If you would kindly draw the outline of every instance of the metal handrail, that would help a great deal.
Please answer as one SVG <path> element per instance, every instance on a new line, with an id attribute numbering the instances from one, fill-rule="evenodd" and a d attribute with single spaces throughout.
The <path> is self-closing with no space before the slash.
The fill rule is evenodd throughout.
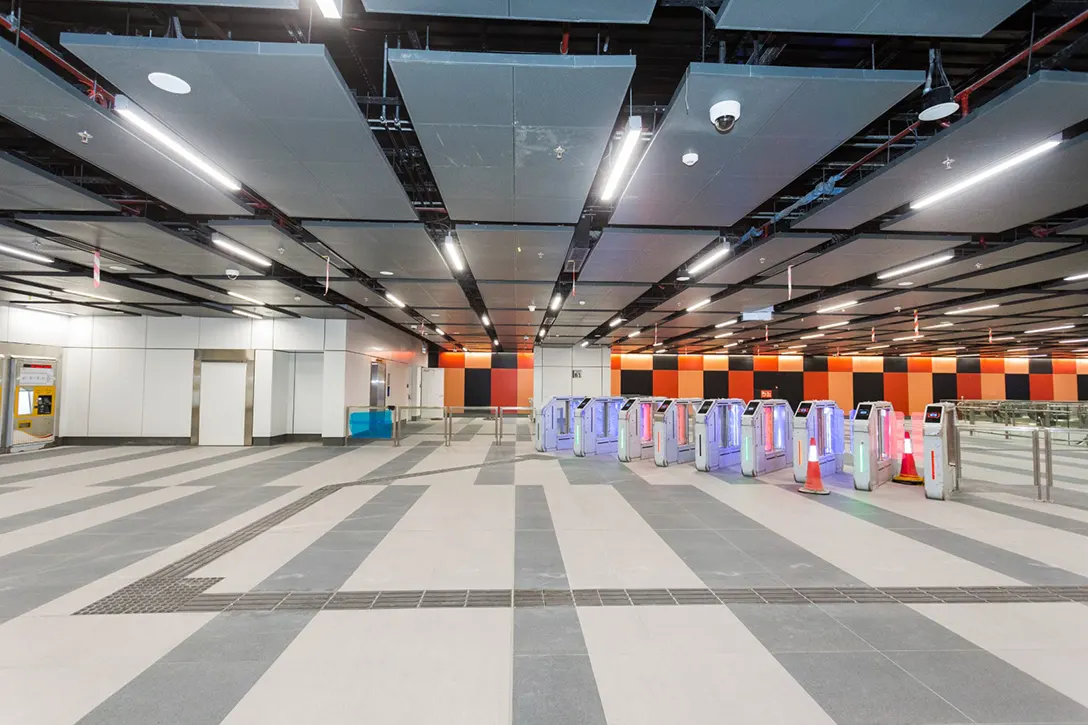
<path id="1" fill-rule="evenodd" d="M 448 416 L 448 408 L 444 406 L 395 406 L 395 410 L 393 418 L 394 423 L 393 436 L 393 445 L 399 448 L 402 437 L 402 426 L 406 421 L 404 415 L 405 411 L 418 411 L 421 413 L 428 410 L 435 411 L 433 410 L 441 411 L 441 417 L 443 421 L 443 438 L 446 442 L 445 430 L 446 432 L 446 425 L 445 420 Z"/>
<path id="2" fill-rule="evenodd" d="M 530 406 L 500 406 L 498 412 L 499 419 L 497 433 L 497 444 L 501 445 L 504 437 L 503 422 L 503 417 L 507 411 L 512 411 L 516 413 L 527 412 L 530 423 L 531 430 L 535 424 L 535 410 Z"/>
<path id="3" fill-rule="evenodd" d="M 447 418 L 449 421 L 447 432 L 447 437 L 448 445 L 452 440 L 452 419 L 454 415 L 453 411 L 457 410 L 463 413 L 471 411 L 486 411 L 487 415 L 494 416 L 495 425 L 494 430 L 494 437 L 497 442 L 499 438 L 500 415 L 498 406 L 447 406 Z"/>
<path id="4" fill-rule="evenodd" d="M 1032 449 L 1032 472 L 1033 484 L 1036 489 L 1036 501 L 1047 503 L 1052 502 L 1053 476 L 1053 433 L 1069 433 L 1068 428 L 1052 428 L 1037 426 L 1003 426 L 999 429 L 991 430 L 980 429 L 982 433 L 995 433 L 1004 432 L 1004 439 L 1009 439 L 1011 434 L 1022 434 L 1026 437 L 1030 436 Z M 957 458 L 962 457 L 962 448 L 957 441 Z M 957 435 L 960 426 L 957 422 Z M 957 467 L 963 465 L 957 462 Z"/>

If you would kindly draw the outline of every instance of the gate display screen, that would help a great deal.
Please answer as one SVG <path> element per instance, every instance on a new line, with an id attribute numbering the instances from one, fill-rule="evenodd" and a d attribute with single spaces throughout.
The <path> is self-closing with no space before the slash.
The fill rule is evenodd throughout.
<path id="1" fill-rule="evenodd" d="M 744 412 L 744 415 L 754 415 L 760 403 L 758 400 L 750 402 Z"/>
<path id="2" fill-rule="evenodd" d="M 657 412 L 664 413 L 673 402 L 671 399 L 663 401 L 660 405 Z"/>
<path id="3" fill-rule="evenodd" d="M 698 413 L 701 414 L 707 414 L 713 406 L 714 402 L 713 400 L 703 401 L 703 405 L 699 408 Z"/>
<path id="4" fill-rule="evenodd" d="M 930 423 L 940 423 L 942 418 L 942 409 L 938 407 L 927 407 L 925 415 L 925 422 Z"/>
<path id="5" fill-rule="evenodd" d="M 621 411 L 627 411 L 633 406 L 637 399 L 627 399 L 621 408 Z"/>
<path id="6" fill-rule="evenodd" d="M 812 405 L 808 402 L 804 402 L 800 404 L 794 417 L 801 418 L 806 418 L 810 411 Z"/>
<path id="7" fill-rule="evenodd" d="M 872 409 L 872 404 L 863 404 L 858 406 L 855 417 L 855 420 L 869 420 Z"/>

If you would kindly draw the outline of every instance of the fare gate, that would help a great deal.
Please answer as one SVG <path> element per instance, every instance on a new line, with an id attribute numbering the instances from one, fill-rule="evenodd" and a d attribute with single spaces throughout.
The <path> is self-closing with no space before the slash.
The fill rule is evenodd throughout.
<path id="1" fill-rule="evenodd" d="M 794 451 L 793 466 L 794 480 L 799 483 L 806 483 L 810 449 L 810 445 L 814 440 L 821 478 L 843 471 L 844 438 L 844 413 L 833 400 L 813 400 L 800 402 L 793 418 L 793 429 Z"/>
<path id="2" fill-rule="evenodd" d="M 741 418 L 745 405 L 741 399 L 711 399 L 703 402 L 697 411 L 695 427 L 696 435 L 696 448 L 695 463 L 697 470 L 709 472 L 740 463 L 741 438 Z"/>
<path id="3" fill-rule="evenodd" d="M 575 410 L 573 450 L 575 455 L 581 457 L 598 454 L 613 454 L 618 452 L 619 430 L 619 411 L 625 400 L 620 397 L 585 398 Z"/>
<path id="4" fill-rule="evenodd" d="M 653 413 L 663 398 L 627 398 L 619 410 L 618 459 L 625 462 L 651 457 L 653 450 Z"/>
<path id="5" fill-rule="evenodd" d="M 702 401 L 698 399 L 669 399 L 661 402 L 654 414 L 654 457 L 656 465 L 663 467 L 678 463 L 692 462 L 695 457 L 695 425 L 696 413 Z"/>
<path id="6" fill-rule="evenodd" d="M 552 398 L 542 409 L 536 420 L 537 427 L 535 445 L 537 451 L 544 452 L 559 450 L 570 450 L 573 446 L 573 432 L 572 417 L 577 406 L 584 400 L 589 400 L 581 396 L 575 397 L 560 397 Z"/>
<path id="7" fill-rule="evenodd" d="M 741 418 L 742 446 L 741 466 L 743 475 L 756 476 L 788 467 L 792 464 L 792 433 L 791 420 L 794 414 L 788 402 L 780 399 L 769 399 L 765 400 L 754 400 L 749 403 Z"/>

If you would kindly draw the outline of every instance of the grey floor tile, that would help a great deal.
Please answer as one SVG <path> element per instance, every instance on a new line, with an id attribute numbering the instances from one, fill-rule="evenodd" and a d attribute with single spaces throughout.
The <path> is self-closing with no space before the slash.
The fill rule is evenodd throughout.
<path id="1" fill-rule="evenodd" d="M 785 584 L 753 558 L 742 552 L 716 531 L 704 529 L 700 530 L 668 530 L 656 532 L 684 562 L 709 588 L 781 587 Z"/>
<path id="2" fill-rule="evenodd" d="M 144 494 L 149 493 L 151 489 L 137 489 L 113 490 L 29 511 L 0 519 L 0 534 L 6 533 L 30 526 L 120 501 Z"/>
<path id="3" fill-rule="evenodd" d="M 937 623 L 903 604 L 896 603 L 860 604 L 819 604 L 820 608 L 851 631 L 879 650 L 978 650 L 977 646 Z"/>
<path id="4" fill-rule="evenodd" d="M 773 653 L 799 652 L 804 653 L 833 652 L 872 652 L 873 647 L 830 616 L 816 605 L 770 604 L 728 604 L 729 608 L 754 635 L 767 650 Z"/>
<path id="5" fill-rule="evenodd" d="M 572 607 L 563 607 L 549 608 L 534 608 L 514 609 L 514 655 L 588 655 L 576 610 Z"/>
<path id="6" fill-rule="evenodd" d="M 489 448 L 482 466 L 480 466 L 474 485 L 513 485 L 515 481 L 515 447 L 511 445 L 501 446 L 493 442 Z"/>
<path id="7" fill-rule="evenodd" d="M 155 449 L 137 448 L 131 453 L 110 458 L 54 467 L 41 471 L 5 476 L 0 476 L 0 484 L 21 483 L 34 479 L 68 473 L 75 473 L 118 463 L 155 457 L 169 453 L 184 450 L 184 447 L 167 447 Z"/>
<path id="8" fill-rule="evenodd" d="M 513 678 L 513 725 L 555 725 L 560 724 L 603 725 L 607 724 L 588 655 L 516 655 L 514 659 Z"/>
<path id="9" fill-rule="evenodd" d="M 1063 723 L 1088 721 L 1088 709 L 990 653 L 978 651 L 927 652 L 894 652 L 887 654 L 895 663 L 928 686 L 957 708 L 978 722 L 1008 722 Z"/>
<path id="10" fill-rule="evenodd" d="M 969 718 L 921 683 L 905 674 L 901 669 L 879 652 L 810 653 L 786 653 L 775 656 L 788 672 L 838 725 L 930 725 L 972 722 Z"/>
<path id="11" fill-rule="evenodd" d="M 440 447 L 442 441 L 423 441 L 411 447 L 407 447 L 397 456 L 363 475 L 359 480 L 367 480 L 397 477 L 406 473 Z"/>
<path id="12" fill-rule="evenodd" d="M 1088 537 L 1088 523 L 1051 514 L 1041 511 L 982 497 L 968 495 L 957 498 L 957 502 L 962 503 L 1003 515 L 1039 524 L 1054 529 L 1066 531 Z"/>
<path id="13" fill-rule="evenodd" d="M 95 485 L 102 486 L 132 486 L 140 484 L 153 483 L 166 477 L 199 469 L 259 454 L 263 449 L 250 447 L 230 451 L 213 456 L 172 466 L 165 467 L 103 482 Z"/>
<path id="14" fill-rule="evenodd" d="M 568 582 L 562 555 L 555 532 L 551 530 L 515 531 L 515 561 L 514 584 L 515 588 L 538 589 L 546 589 L 567 588 Z"/>

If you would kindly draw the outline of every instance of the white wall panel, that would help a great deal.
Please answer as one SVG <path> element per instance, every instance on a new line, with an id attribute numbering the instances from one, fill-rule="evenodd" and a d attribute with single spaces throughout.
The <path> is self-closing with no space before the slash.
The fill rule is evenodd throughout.
<path id="1" fill-rule="evenodd" d="M 59 408 L 59 424 L 58 435 L 62 437 L 87 436 L 88 424 L 92 349 L 88 348 L 67 348 L 63 353 L 60 373 L 61 385 L 57 404 Z"/>
<path id="2" fill-rule="evenodd" d="M 370 382 L 372 357 L 348 352 L 345 358 L 345 368 L 344 407 L 351 406 L 365 406 L 370 405 L 371 386 Z M 342 421 L 345 417 L 346 409 L 341 409 L 340 414 Z"/>
<path id="3" fill-rule="evenodd" d="M 272 372 L 270 435 L 275 436 L 293 433 L 295 365 L 295 354 L 286 352 L 272 351 L 272 357 L 273 361 Z"/>
<path id="4" fill-rule="evenodd" d="M 94 318 L 89 316 L 81 316 L 68 319 L 66 346 L 76 348 L 89 348 L 93 346 L 93 336 Z"/>
<path id="5" fill-rule="evenodd" d="M 322 392 L 323 407 L 322 418 L 322 436 L 327 437 L 344 437 L 346 433 L 345 425 L 346 417 L 345 390 L 345 381 L 346 359 L 350 354 L 342 351 L 326 351 L 323 355 Z"/>
<path id="6" fill-rule="evenodd" d="M 7 305 L 0 306 L 0 341 L 9 341 L 9 316 L 11 307 Z"/>
<path id="7" fill-rule="evenodd" d="M 279 350 L 302 351 L 320 351 L 324 349 L 325 335 L 325 321 L 320 319 L 278 319 L 274 321 L 273 336 L 273 348 Z"/>
<path id="8" fill-rule="evenodd" d="M 323 429 L 323 395 L 324 355 L 320 353 L 295 353 L 294 380 L 293 434 L 321 434 Z"/>
<path id="9" fill-rule="evenodd" d="M 34 344 L 62 347 L 66 344 L 69 317 L 30 310 L 18 307 L 6 307 L 8 320 L 7 331 L 7 341 L 14 343 Z"/>
<path id="10" fill-rule="evenodd" d="M 572 361 L 571 363 L 574 368 L 589 367 L 600 367 L 603 365 L 609 365 L 608 352 L 607 348 L 593 347 L 582 348 L 581 346 L 576 346 L 571 349 L 572 355 Z M 549 348 L 542 348 L 546 350 Z"/>
<path id="11" fill-rule="evenodd" d="M 324 349 L 331 350 L 348 350 L 348 327 L 347 320 L 339 320 L 331 319 L 325 321 L 325 332 Z"/>
<path id="12" fill-rule="evenodd" d="M 201 382 L 198 444 L 203 446 L 210 445 L 238 446 L 244 444 L 244 435 L 246 371 L 246 362 L 202 362 L 201 367 Z"/>
<path id="13" fill-rule="evenodd" d="M 144 391 L 145 349 L 94 349 L 91 359 L 88 436 L 110 436 L 139 437 L 142 431 Z"/>
<path id="14" fill-rule="evenodd" d="M 198 344 L 198 349 L 250 349 L 252 339 L 251 328 L 253 322 L 247 319 L 207 318 L 200 318 L 200 334 Z"/>
<path id="15" fill-rule="evenodd" d="M 565 366 L 569 368 L 572 364 L 572 352 L 571 348 L 542 347 L 536 347 L 535 354 L 541 355 L 543 366 Z"/>
<path id="16" fill-rule="evenodd" d="M 255 350 L 261 349 L 270 350 L 274 348 L 274 338 L 275 320 L 269 319 L 256 320 L 251 323 L 251 348 Z"/>
<path id="17" fill-rule="evenodd" d="M 134 316 L 114 317 L 98 316 L 93 318 L 92 346 L 96 348 L 145 348 L 147 336 L 147 318 Z"/>
<path id="18" fill-rule="evenodd" d="M 200 318 L 190 317 L 148 317 L 147 322 L 146 348 L 198 349 L 199 344 Z"/>
<path id="19" fill-rule="evenodd" d="M 142 427 L 141 435 L 145 437 L 187 437 L 191 435 L 194 355 L 193 350 L 146 350 L 145 361 Z"/>
<path id="20" fill-rule="evenodd" d="M 274 390 L 274 358 L 271 350 L 256 349 L 254 355 L 253 428 L 252 433 L 254 438 L 265 438 L 275 434 L 271 433 L 272 426 Z"/>
<path id="21" fill-rule="evenodd" d="M 389 361 L 387 365 L 387 369 L 390 393 L 387 399 L 387 405 L 395 405 L 399 407 L 416 406 L 420 404 L 410 393 L 411 365 Z"/>

